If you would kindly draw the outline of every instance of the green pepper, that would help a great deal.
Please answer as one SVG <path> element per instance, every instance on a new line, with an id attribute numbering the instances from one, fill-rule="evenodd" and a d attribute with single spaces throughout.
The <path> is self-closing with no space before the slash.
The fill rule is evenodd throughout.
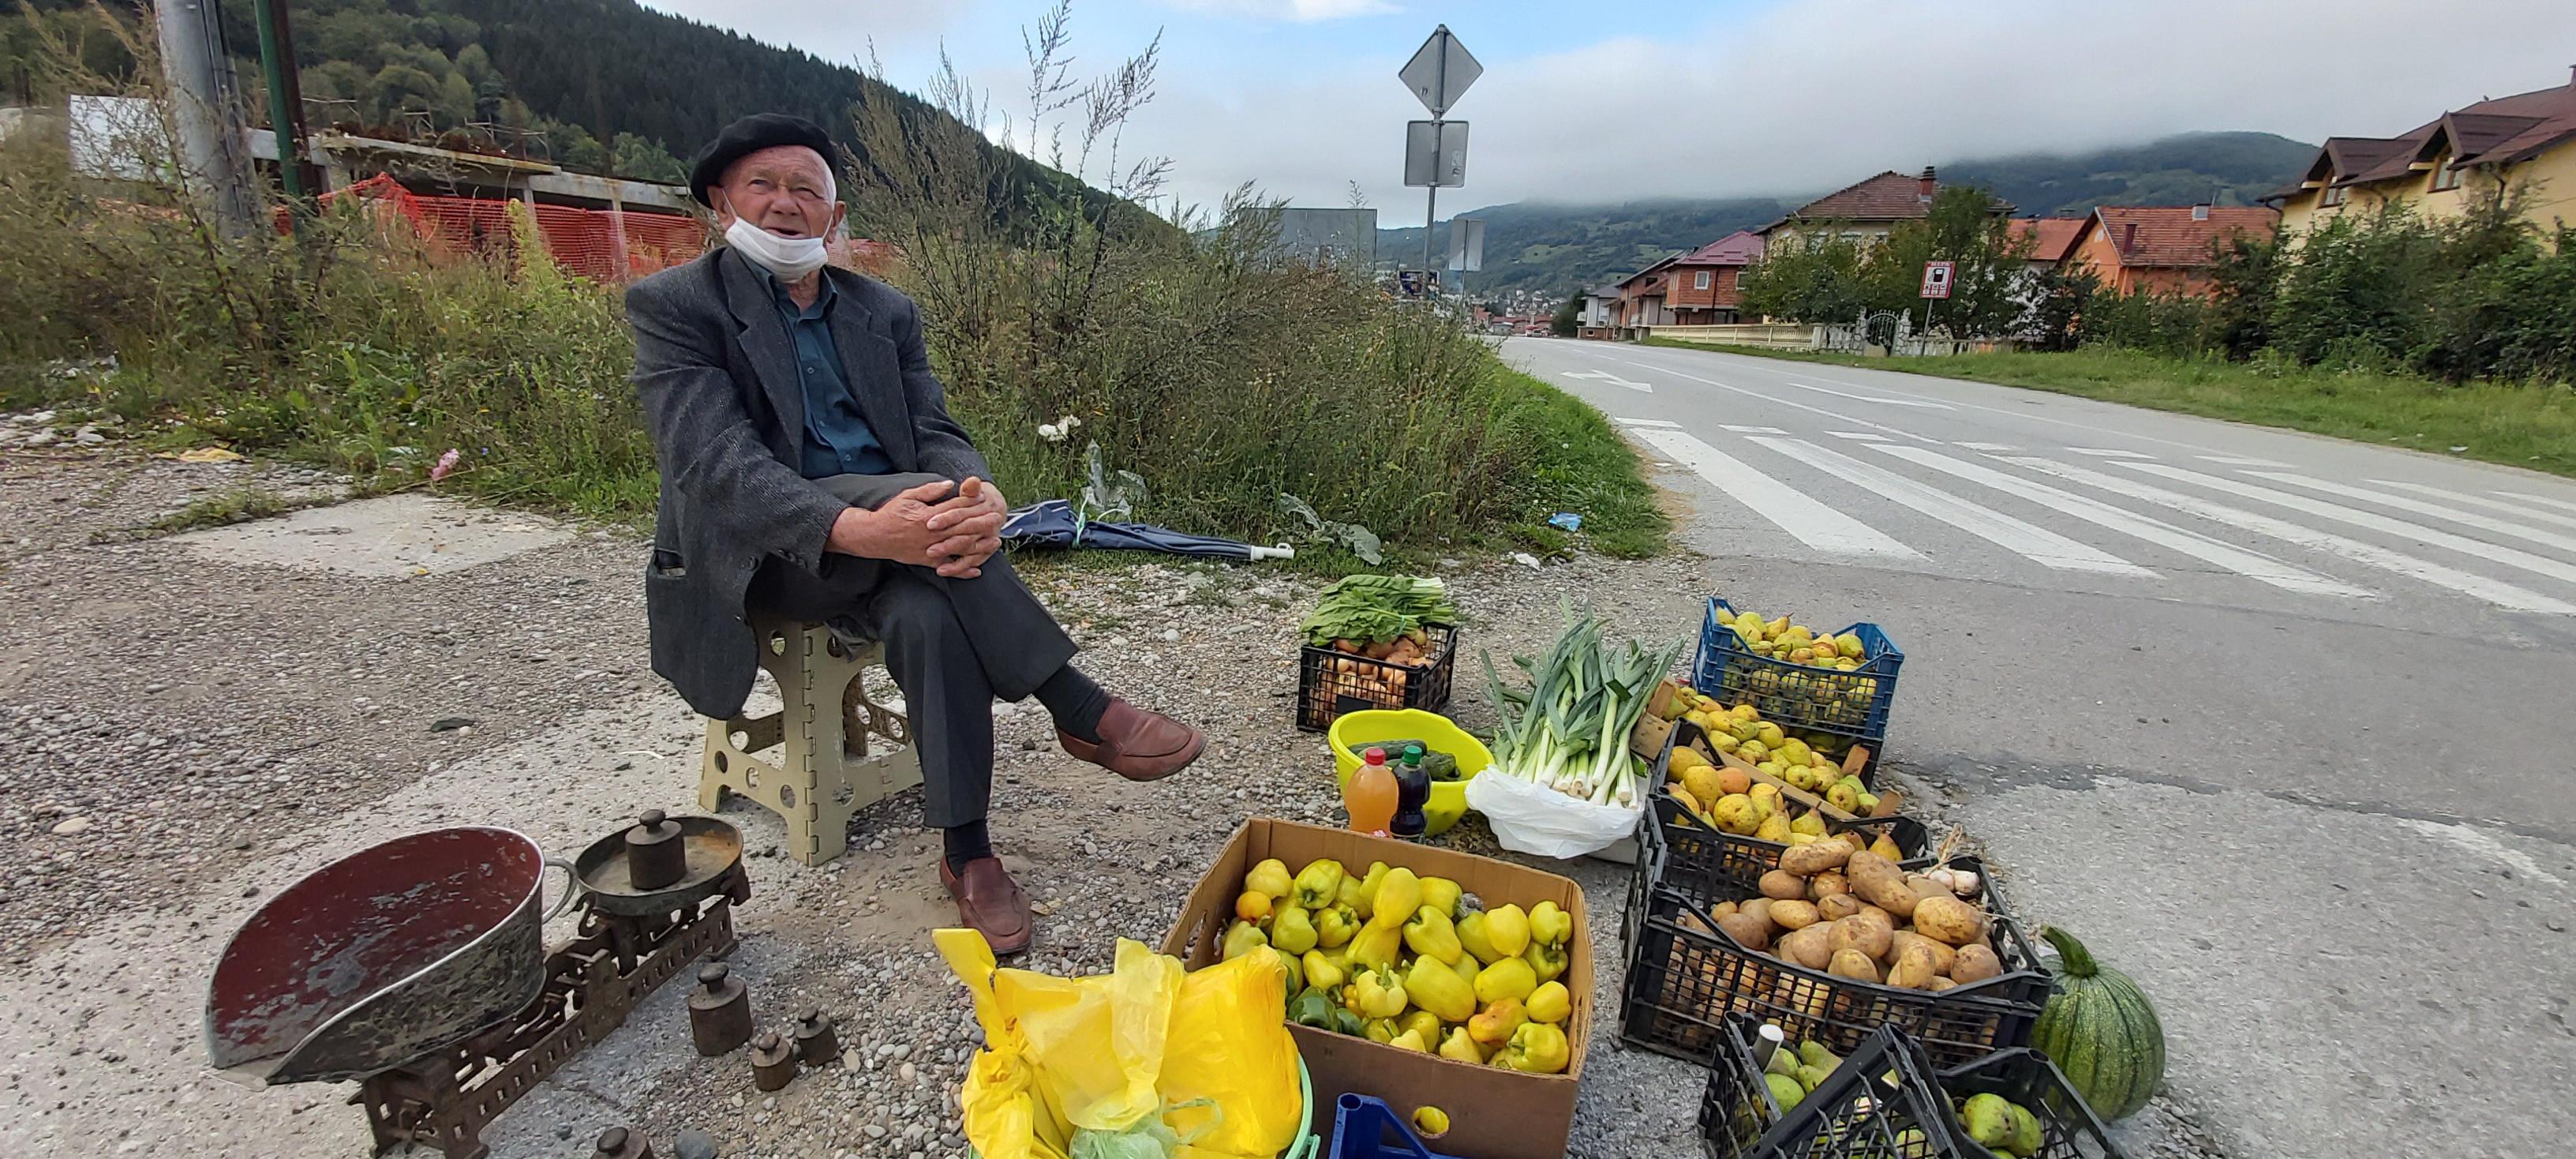
<path id="1" fill-rule="evenodd" d="M 1298 993 L 1288 1006 L 1289 1020 L 1295 1024 L 1322 1029 L 1334 1029 L 1332 1014 L 1337 1008 L 1320 989 L 1310 986 Z"/>

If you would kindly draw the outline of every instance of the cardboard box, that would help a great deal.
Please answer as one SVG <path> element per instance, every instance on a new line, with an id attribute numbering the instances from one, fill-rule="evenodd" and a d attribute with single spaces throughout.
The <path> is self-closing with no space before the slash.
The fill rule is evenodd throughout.
<path id="1" fill-rule="evenodd" d="M 1289 1028 L 1311 1075 L 1318 1135 L 1330 1138 L 1336 1101 L 1345 1091 L 1378 1097 L 1406 1118 L 1420 1105 L 1438 1106 L 1450 1115 L 1453 1126 L 1436 1145 L 1441 1152 L 1485 1159 L 1560 1159 L 1566 1151 L 1590 1031 L 1594 990 L 1591 937 L 1580 888 L 1567 878 L 1456 851 L 1274 819 L 1254 818 L 1239 829 L 1202 877 L 1160 948 L 1193 969 L 1219 961 L 1219 944 L 1248 870 L 1263 859 L 1277 857 L 1294 873 L 1318 858 L 1333 858 L 1357 873 L 1374 861 L 1456 881 L 1490 908 L 1513 902 L 1525 908 L 1553 900 L 1573 919 L 1567 969 L 1560 980 L 1570 992 L 1573 1008 L 1566 1025 L 1571 1051 L 1568 1069 L 1559 1075 L 1536 1075 L 1465 1063 L 1292 1024 Z"/>

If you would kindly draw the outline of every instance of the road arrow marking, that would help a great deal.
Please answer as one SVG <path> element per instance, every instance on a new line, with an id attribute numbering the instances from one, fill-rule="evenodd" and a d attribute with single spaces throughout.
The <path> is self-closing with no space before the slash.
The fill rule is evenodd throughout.
<path id="1" fill-rule="evenodd" d="M 1581 380 L 1595 380 L 1651 394 L 1653 389 L 1649 384 L 1629 380 L 1605 371 L 1582 371 L 1580 372 L 1559 372 L 1562 378 Z"/>

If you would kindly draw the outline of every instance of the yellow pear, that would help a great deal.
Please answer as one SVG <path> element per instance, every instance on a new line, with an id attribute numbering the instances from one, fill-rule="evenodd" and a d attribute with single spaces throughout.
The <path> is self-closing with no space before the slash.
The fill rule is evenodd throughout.
<path id="1" fill-rule="evenodd" d="M 1772 842 L 1785 843 L 1791 832 L 1790 823 L 1782 814 L 1774 812 L 1765 818 L 1754 834 L 1757 839 Z"/>

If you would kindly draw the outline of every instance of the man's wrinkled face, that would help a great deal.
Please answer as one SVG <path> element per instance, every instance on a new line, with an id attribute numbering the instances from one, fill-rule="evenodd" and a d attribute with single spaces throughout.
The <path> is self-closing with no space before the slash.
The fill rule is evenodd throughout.
<path id="1" fill-rule="evenodd" d="M 786 145 L 767 148 L 748 154 L 733 163 L 709 195 L 721 229 L 739 218 L 784 238 L 830 238 L 845 209 L 837 200 L 832 174 L 819 153 L 805 146 Z"/>

